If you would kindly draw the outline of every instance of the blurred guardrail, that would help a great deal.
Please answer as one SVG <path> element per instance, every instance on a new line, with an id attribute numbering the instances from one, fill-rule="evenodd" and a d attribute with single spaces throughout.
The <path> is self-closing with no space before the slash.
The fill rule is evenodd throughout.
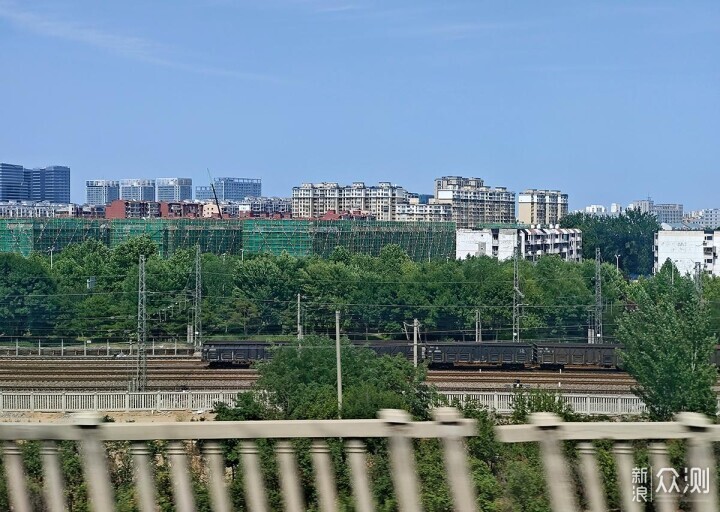
<path id="1" fill-rule="evenodd" d="M 231 510 L 220 441 L 227 439 L 243 440 L 241 451 L 245 497 L 250 511 L 269 511 L 256 439 L 278 439 L 275 449 L 285 510 L 299 512 L 305 509 L 294 449 L 290 441 L 294 439 L 313 439 L 311 454 L 320 510 L 324 512 L 335 511 L 338 505 L 337 493 L 330 454 L 325 438 L 343 438 L 348 461 L 355 508 L 358 512 L 369 512 L 374 509 L 365 448 L 362 439 L 387 438 L 392 478 L 399 511 L 421 511 L 419 482 L 416 474 L 412 438 L 437 438 L 442 440 L 446 473 L 455 510 L 474 511 L 475 497 L 462 439 L 475 434 L 474 420 L 462 419 L 454 408 L 436 409 L 434 422 L 412 422 L 406 412 L 394 410 L 381 411 L 380 419 L 358 420 L 223 422 L 131 423 L 100 423 L 96 416 L 80 417 L 75 425 L 0 423 L 0 439 L 4 441 L 4 462 L 10 498 L 14 511 L 29 512 L 31 506 L 19 440 L 44 440 L 42 452 L 45 504 L 51 512 L 66 510 L 64 486 L 56 441 L 71 440 L 79 443 L 92 510 L 105 512 L 114 510 L 115 504 L 108 468 L 108 458 L 103 442 L 130 441 L 134 476 L 137 488 L 137 507 L 143 512 L 157 510 L 157 497 L 147 441 L 168 440 L 167 459 L 170 467 L 175 511 L 190 512 L 196 510 L 189 467 L 187 441 L 202 440 L 203 464 L 207 467 L 209 493 L 213 510 L 227 512 Z"/>
<path id="2" fill-rule="evenodd" d="M 499 440 L 508 443 L 539 443 L 542 457 L 549 498 L 553 511 L 577 511 L 581 502 L 587 504 L 581 509 L 593 512 L 608 511 L 605 482 L 598 464 L 595 447 L 592 441 L 609 440 L 614 443 L 614 460 L 617 473 L 615 480 L 620 492 L 622 510 L 626 512 L 642 512 L 651 501 L 656 512 L 677 512 L 682 501 L 695 512 L 718 512 L 717 466 L 714 456 L 713 443 L 720 442 L 720 425 L 711 425 L 710 420 L 698 413 L 681 413 L 676 422 L 593 422 L 569 423 L 550 413 L 536 413 L 531 416 L 531 424 L 495 427 Z M 677 468 L 671 464 L 666 440 L 686 440 L 685 467 Z M 645 464 L 635 464 L 639 459 L 637 441 L 656 441 L 649 446 L 649 461 Z M 578 456 L 576 463 L 569 460 L 574 455 Z M 574 474 L 573 467 L 577 469 L 580 482 Z"/>
<path id="3" fill-rule="evenodd" d="M 78 443 L 92 510 L 106 512 L 116 508 L 108 467 L 114 463 L 104 443 L 122 441 L 130 443 L 131 466 L 136 487 L 135 504 L 141 512 L 155 511 L 159 505 L 148 441 L 162 440 L 168 443 L 163 460 L 169 467 L 174 505 L 177 512 L 193 512 L 196 506 L 189 466 L 202 464 L 213 511 L 228 512 L 231 508 L 221 440 L 239 440 L 244 498 L 248 511 L 269 511 L 267 487 L 256 440 L 272 440 L 284 509 L 291 512 L 306 510 L 293 439 L 311 439 L 310 457 L 320 512 L 336 511 L 340 505 L 331 455 L 326 439 L 342 439 L 356 511 L 369 512 L 375 510 L 365 441 L 384 437 L 388 441 L 389 471 L 399 512 L 422 511 L 420 484 L 415 465 L 413 438 L 429 438 L 441 440 L 445 476 L 454 510 L 466 512 L 478 511 L 476 493 L 469 469 L 465 439 L 476 434 L 475 420 L 463 419 L 455 408 L 436 408 L 433 422 L 412 422 L 405 411 L 382 410 L 378 419 L 360 420 L 140 423 L 101 423 L 97 415 L 79 414 L 73 424 L 42 424 L 0 423 L 5 474 L 12 510 L 22 512 L 32 510 L 21 445 L 26 441 L 43 441 L 42 462 L 44 505 L 51 512 L 66 511 L 65 485 L 56 442 L 72 440 Z M 614 464 L 618 471 L 610 484 L 619 487 L 623 511 L 640 512 L 650 499 L 656 512 L 676 512 L 680 500 L 698 512 L 718 511 L 716 464 L 712 444 L 720 441 L 720 427 L 699 414 L 680 414 L 678 422 L 650 423 L 589 422 L 567 423 L 549 413 L 532 414 L 530 424 L 496 426 L 496 437 L 503 443 L 539 443 L 549 501 L 554 512 L 607 511 L 605 476 L 600 471 L 593 441 L 604 440 L 614 442 Z M 686 444 L 684 481 L 678 469 L 671 465 L 666 440 L 683 440 Z M 639 440 L 656 441 L 649 446 L 649 467 L 636 467 L 636 447 Z"/>

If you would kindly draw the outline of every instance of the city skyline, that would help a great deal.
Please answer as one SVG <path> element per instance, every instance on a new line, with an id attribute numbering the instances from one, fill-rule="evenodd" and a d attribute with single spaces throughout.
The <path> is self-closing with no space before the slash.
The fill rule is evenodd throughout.
<path id="1" fill-rule="evenodd" d="M 640 2 L 629 5 L 560 2 L 542 5 L 531 2 L 489 5 L 461 1 L 455 3 L 312 0 L 181 2 L 172 5 L 123 3 L 96 9 L 81 1 L 25 3 L 0 0 L 0 29 L 7 52 L 0 54 L 3 69 L 23 69 L 28 77 L 50 76 L 52 80 L 9 80 L 0 84 L 7 122 L 0 129 L 0 160 L 35 165 L 58 162 L 73 168 L 72 201 L 83 202 L 85 180 L 124 178 L 128 175 L 187 176 L 196 184 L 209 183 L 208 167 L 213 176 L 251 176 L 263 179 L 265 196 L 287 196 L 298 182 L 391 181 L 419 193 L 431 193 L 432 180 L 443 175 L 475 176 L 518 193 L 528 188 L 557 189 L 569 194 L 571 211 L 592 204 L 627 203 L 651 195 L 658 203 L 682 202 L 688 210 L 717 207 L 712 187 L 678 187 L 681 177 L 690 176 L 698 183 L 710 182 L 718 171 L 720 149 L 713 139 L 720 128 L 719 67 L 714 49 L 720 44 L 720 5 L 709 1 L 686 4 Z"/>

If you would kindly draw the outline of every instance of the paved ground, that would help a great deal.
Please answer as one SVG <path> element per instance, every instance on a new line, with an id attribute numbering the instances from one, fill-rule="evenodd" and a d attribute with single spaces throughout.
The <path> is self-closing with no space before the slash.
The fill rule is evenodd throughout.
<path id="1" fill-rule="evenodd" d="M 171 422 L 188 421 L 213 420 L 215 416 L 213 413 L 207 412 L 199 413 L 187 411 L 173 411 L 171 412 L 138 412 L 134 413 L 124 412 L 110 412 L 105 414 L 116 422 Z M 0 414 L 0 422 L 14 422 L 45 423 L 52 422 L 65 423 L 72 422 L 72 414 L 32 412 L 6 412 Z"/>

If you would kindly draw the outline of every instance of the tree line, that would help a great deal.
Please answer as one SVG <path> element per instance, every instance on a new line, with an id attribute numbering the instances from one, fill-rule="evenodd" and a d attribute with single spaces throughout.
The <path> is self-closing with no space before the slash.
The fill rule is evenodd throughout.
<path id="1" fill-rule="evenodd" d="M 513 263 L 485 257 L 415 262 L 398 246 L 388 245 L 376 257 L 352 253 L 337 247 L 328 258 L 261 255 L 217 255 L 208 253 L 201 256 L 202 330 L 203 337 L 245 338 L 270 335 L 292 337 L 297 331 L 298 302 L 303 330 L 308 333 L 333 333 L 336 308 L 342 311 L 342 331 L 355 339 L 405 339 L 414 318 L 419 320 L 423 339 L 474 340 L 476 319 L 485 341 L 512 339 Z M 194 250 L 179 251 L 168 258 L 159 257 L 157 246 L 148 238 L 140 236 L 111 249 L 96 240 L 67 247 L 50 261 L 48 255 L 35 253 L 27 257 L 13 254 L 0 254 L 0 333 L 4 338 L 27 336 L 122 340 L 132 339 L 137 329 L 138 265 L 140 254 L 146 257 L 146 298 L 149 336 L 158 340 L 183 339 L 192 321 L 196 298 L 196 259 Z M 522 294 L 521 323 L 523 339 L 585 339 L 594 305 L 595 262 L 572 263 L 546 256 L 535 263 L 520 261 L 519 277 Z M 601 265 L 605 333 L 612 338 L 616 316 L 622 310 L 627 282 L 612 264 Z"/>
<path id="2" fill-rule="evenodd" d="M 412 319 L 419 319 L 422 339 L 474 341 L 477 320 L 484 341 L 512 339 L 514 262 L 476 256 L 463 260 L 415 262 L 398 246 L 389 245 L 376 257 L 352 253 L 337 247 L 329 258 L 262 255 L 217 255 L 208 253 L 201 256 L 201 330 L 203 337 L 232 339 L 271 336 L 293 337 L 297 332 L 298 304 L 304 333 L 334 333 L 335 309 L 342 312 L 342 331 L 354 339 L 405 339 L 412 334 Z M 150 339 L 160 340 L 184 339 L 196 305 L 196 256 L 194 250 L 179 251 L 168 258 L 159 257 L 157 246 L 149 238 L 140 236 L 111 249 L 96 240 L 70 246 L 51 259 L 45 254 L 0 254 L 0 339 L 29 337 L 127 341 L 134 338 L 137 329 L 138 265 L 140 254 L 146 257 L 146 304 Z M 548 255 L 535 262 L 521 261 L 519 271 L 521 298 L 521 339 L 585 340 L 595 306 L 595 261 L 569 262 Z M 614 341 L 618 316 L 628 305 L 629 283 L 613 262 L 601 264 L 602 304 L 605 340 Z M 707 277 L 703 288 L 713 327 L 717 333 L 720 290 L 717 279 Z"/>

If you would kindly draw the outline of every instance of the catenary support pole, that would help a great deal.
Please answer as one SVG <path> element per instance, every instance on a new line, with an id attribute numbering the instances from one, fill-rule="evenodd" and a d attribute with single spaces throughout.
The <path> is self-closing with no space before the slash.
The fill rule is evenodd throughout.
<path id="1" fill-rule="evenodd" d="M 413 321 L 413 356 L 414 366 L 417 367 L 418 365 L 418 340 L 419 322 L 417 318 Z"/>
<path id="2" fill-rule="evenodd" d="M 336 310 L 335 314 L 336 322 L 336 359 L 337 381 L 338 416 L 342 418 L 342 379 L 341 356 L 340 329 L 340 311 Z"/>

